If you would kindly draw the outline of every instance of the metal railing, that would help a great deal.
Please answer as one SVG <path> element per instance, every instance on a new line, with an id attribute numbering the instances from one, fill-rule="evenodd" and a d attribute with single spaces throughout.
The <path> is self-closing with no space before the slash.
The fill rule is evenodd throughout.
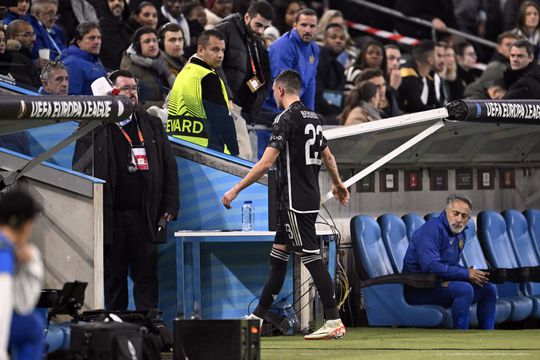
<path id="1" fill-rule="evenodd" d="M 405 15 L 399 11 L 376 4 L 363 0 L 349 0 L 352 2 L 383 13 L 388 14 L 394 17 L 417 24 L 423 26 L 429 27 L 432 31 L 433 40 L 436 40 L 435 36 L 436 30 L 430 21 L 425 20 L 420 18 Z M 440 31 L 456 35 L 460 37 L 485 46 L 493 48 L 497 47 L 496 43 L 452 28 L 447 27 L 445 31 Z"/>

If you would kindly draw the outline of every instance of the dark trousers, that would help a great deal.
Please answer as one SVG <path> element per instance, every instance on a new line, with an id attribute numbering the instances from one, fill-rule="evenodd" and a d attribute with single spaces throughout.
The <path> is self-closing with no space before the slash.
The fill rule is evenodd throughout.
<path id="1" fill-rule="evenodd" d="M 479 323 L 479 328 L 491 331 L 494 327 L 495 312 L 497 296 L 497 290 L 495 285 L 491 283 L 487 283 L 482 287 L 467 282 L 459 281 L 450 281 L 446 287 L 439 285 L 432 289 L 415 289 L 408 287 L 406 289 L 406 300 L 412 305 L 417 305 L 434 304 L 452 308 L 452 313 L 454 328 L 464 330 L 468 329 L 470 309 L 471 304 L 477 303 L 477 315 Z"/>
<path id="2" fill-rule="evenodd" d="M 105 302 L 107 310 L 126 310 L 128 306 L 128 288 L 127 279 L 128 273 L 134 283 L 133 294 L 136 310 L 145 310 L 157 308 L 159 295 L 157 275 L 157 245 L 152 243 L 146 218 L 141 211 L 134 210 L 114 212 L 114 233 L 111 245 L 106 245 L 104 250 Z"/>

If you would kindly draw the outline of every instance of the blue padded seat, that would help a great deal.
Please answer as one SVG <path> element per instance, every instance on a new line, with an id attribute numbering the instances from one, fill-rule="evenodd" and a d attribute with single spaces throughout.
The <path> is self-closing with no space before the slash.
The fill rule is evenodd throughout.
<path id="1" fill-rule="evenodd" d="M 527 221 L 529 233 L 533 241 L 533 245 L 535 249 L 537 255 L 540 259 L 540 210 L 534 209 L 528 209 L 523 212 L 525 217 Z"/>
<path id="2" fill-rule="evenodd" d="M 363 273 L 365 272 L 368 278 L 373 280 L 372 284 L 361 289 L 368 320 L 369 326 L 400 326 L 433 327 L 442 326 L 445 322 L 446 311 L 443 307 L 435 305 L 411 305 L 406 302 L 404 294 L 404 282 L 387 283 L 384 279 L 393 278 L 394 271 L 383 242 L 379 225 L 374 219 L 368 216 L 359 215 L 352 218 L 350 223 L 353 251 L 357 268 Z"/>
<path id="3" fill-rule="evenodd" d="M 513 209 L 507 209 L 502 214 L 505 219 L 508 235 L 513 246 L 519 267 L 530 267 L 531 275 L 535 267 L 537 272 L 540 270 L 540 260 L 537 255 L 533 241 L 530 235 L 527 220 L 523 214 Z M 540 319 L 540 282 L 531 282 L 525 283 L 525 292 L 533 301 L 533 307 L 532 316 Z M 537 281 L 538 279 L 533 279 Z"/>
<path id="4" fill-rule="evenodd" d="M 403 220 L 406 226 L 407 232 L 407 236 L 409 240 L 409 242 L 412 238 L 412 234 L 421 226 L 425 223 L 425 220 L 419 214 L 413 213 L 409 213 L 402 216 L 402 220 Z"/>
<path id="5" fill-rule="evenodd" d="M 440 215 L 440 212 L 431 212 L 427 214 L 424 217 L 425 221 L 427 221 L 431 219 L 432 218 L 436 217 Z"/>
<path id="6" fill-rule="evenodd" d="M 394 271 L 394 273 L 401 273 L 403 269 L 403 260 L 409 244 L 409 240 L 407 236 L 407 232 L 405 224 L 401 218 L 394 214 L 385 214 L 378 217 L 377 221 L 379 224 L 381 231 L 382 239 L 386 247 L 388 255 Z"/>
<path id="7" fill-rule="evenodd" d="M 494 211 L 482 211 L 477 215 L 478 229 L 478 237 L 482 246 L 483 251 L 486 258 L 493 268 L 514 269 L 519 267 L 514 251 L 506 230 L 506 223 L 502 215 Z M 512 313 L 509 319 L 511 321 L 520 321 L 525 319 L 532 313 L 533 307 L 533 302 L 531 298 L 527 297 L 521 288 L 519 283 L 513 282 L 507 282 L 503 284 L 497 284 L 499 298 L 502 298 L 512 303 Z"/>

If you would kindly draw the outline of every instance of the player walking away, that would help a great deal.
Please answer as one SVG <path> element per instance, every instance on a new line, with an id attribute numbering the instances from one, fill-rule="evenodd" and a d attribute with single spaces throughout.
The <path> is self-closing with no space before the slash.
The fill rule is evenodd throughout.
<path id="1" fill-rule="evenodd" d="M 334 290 L 334 285 L 321 257 L 315 229 L 315 223 L 320 205 L 320 193 L 318 179 L 318 173 L 323 162 L 333 181 L 332 192 L 343 205 L 348 204 L 349 194 L 347 189 L 340 179 L 336 163 L 323 135 L 321 121 L 317 115 L 304 106 L 299 97 L 301 79 L 299 74 L 292 70 L 285 70 L 276 77 L 273 87 L 274 95 L 277 105 L 285 110 L 275 118 L 269 144 L 261 159 L 241 181 L 223 195 L 222 204 L 228 208 L 239 192 L 261 178 L 277 161 L 278 203 L 278 227 L 270 255 L 270 273 L 262 292 L 257 308 L 248 318 L 262 320 L 282 287 L 286 274 L 290 251 L 297 253 L 312 276 L 324 307 L 326 320 L 323 327 L 311 334 L 305 336 L 305 340 L 316 340 L 340 338 L 345 334 L 345 328 L 339 316 Z"/>

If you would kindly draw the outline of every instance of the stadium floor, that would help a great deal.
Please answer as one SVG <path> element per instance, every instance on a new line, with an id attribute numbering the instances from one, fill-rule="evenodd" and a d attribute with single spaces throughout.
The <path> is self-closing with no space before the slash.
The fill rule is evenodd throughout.
<path id="1" fill-rule="evenodd" d="M 540 329 L 530 330 L 497 330 L 488 332 L 479 330 L 459 331 L 440 329 L 413 329 L 371 328 L 349 328 L 344 338 L 340 340 L 320 341 L 304 341 L 301 335 L 296 336 L 262 337 L 261 360 L 306 359 L 400 359 L 444 359 L 448 358 L 473 359 L 507 359 L 511 358 L 526 359 L 540 359 Z"/>

